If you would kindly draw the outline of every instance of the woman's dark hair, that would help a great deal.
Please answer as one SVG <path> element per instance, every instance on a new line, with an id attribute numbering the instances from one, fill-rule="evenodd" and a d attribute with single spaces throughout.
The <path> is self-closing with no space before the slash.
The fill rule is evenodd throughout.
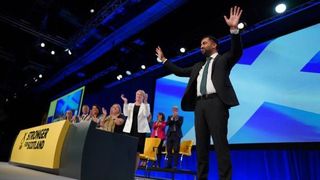
<path id="1" fill-rule="evenodd" d="M 161 120 L 164 121 L 165 121 L 165 117 L 164 113 L 160 112 L 159 111 L 158 115 L 161 115 Z"/>
<path id="2" fill-rule="evenodd" d="M 94 106 L 97 107 L 97 108 L 99 112 L 98 114 L 100 115 L 101 113 L 101 109 L 99 105 L 95 104 L 93 104 L 92 107 Z"/>

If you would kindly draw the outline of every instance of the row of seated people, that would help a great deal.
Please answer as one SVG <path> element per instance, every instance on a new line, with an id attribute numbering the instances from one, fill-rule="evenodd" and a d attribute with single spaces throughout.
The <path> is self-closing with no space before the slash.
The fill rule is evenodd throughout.
<path id="1" fill-rule="evenodd" d="M 71 111 L 66 112 L 66 119 L 73 123 L 84 121 L 93 121 L 97 123 L 97 128 L 103 130 L 110 132 L 123 133 L 128 133 L 129 135 L 138 136 L 139 142 L 137 153 L 142 154 L 144 150 L 145 139 L 147 133 L 139 133 L 138 130 L 139 127 L 134 127 L 139 126 L 137 120 L 131 119 L 131 127 L 132 125 L 131 131 L 136 131 L 138 132 L 133 133 L 129 131 L 125 130 L 125 124 L 130 122 L 126 122 L 128 115 L 128 105 L 127 100 L 124 96 L 120 97 L 124 100 L 124 111 L 122 112 L 120 104 L 113 104 L 110 109 L 110 114 L 108 115 L 106 108 L 102 108 L 102 113 L 100 113 L 100 109 L 98 105 L 93 105 L 90 111 L 89 105 L 83 105 L 82 108 L 81 115 L 77 116 L 73 116 Z M 159 147 L 163 147 L 164 140 L 166 143 L 166 148 L 168 153 L 167 155 L 168 159 L 167 163 L 166 168 L 177 167 L 179 154 L 180 142 L 182 135 L 181 127 L 183 122 L 183 117 L 178 115 L 178 107 L 174 106 L 172 109 L 172 115 L 168 117 L 166 122 L 164 113 L 158 113 L 156 120 L 151 123 L 151 114 L 148 112 L 147 121 L 148 121 L 147 125 L 148 127 L 144 127 L 144 129 L 150 129 L 152 134 L 148 134 L 152 137 L 160 138 L 161 140 Z M 147 94 L 142 90 L 138 90 L 136 94 L 136 102 L 140 95 L 143 102 L 144 107 L 149 107 L 149 104 L 147 102 Z M 158 161 L 157 166 L 160 167 L 161 155 L 162 148 L 159 148 L 158 153 Z M 146 161 L 141 161 L 140 165 L 145 166 Z M 128 103 L 133 105 L 132 112 L 137 103 Z M 139 162 L 139 157 L 137 157 L 137 161 Z M 165 130 L 168 125 L 167 132 Z M 149 108 L 146 108 L 149 111 Z"/>
<path id="2" fill-rule="evenodd" d="M 108 116 L 106 108 L 102 108 L 102 113 L 100 113 L 100 107 L 97 105 L 93 105 L 91 111 L 88 105 L 83 105 L 82 107 L 82 111 L 81 115 L 75 116 L 74 116 L 72 111 L 70 110 L 66 111 L 66 114 L 64 119 L 68 120 L 72 123 L 77 123 L 83 121 L 93 121 L 97 124 L 97 128 L 112 132 L 122 133 L 123 132 L 123 128 L 126 117 L 121 112 L 121 106 L 118 104 L 113 104 L 109 111 L 110 113 Z"/>

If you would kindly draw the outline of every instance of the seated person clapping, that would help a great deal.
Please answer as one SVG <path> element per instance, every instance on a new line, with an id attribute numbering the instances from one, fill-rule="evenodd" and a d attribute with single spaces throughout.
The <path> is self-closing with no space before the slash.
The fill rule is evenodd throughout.
<path id="1" fill-rule="evenodd" d="M 101 115 L 100 112 L 100 107 L 97 105 L 93 105 L 91 110 L 90 112 L 91 116 L 90 114 L 90 119 L 88 120 L 95 121 L 93 122 L 97 123 L 97 127 L 101 126 L 100 125 L 101 120 L 104 118 L 104 115 Z"/>
<path id="2" fill-rule="evenodd" d="M 88 105 L 83 105 L 82 108 L 82 114 L 78 116 L 79 121 L 89 121 L 91 117 L 90 113 L 90 109 Z"/>
<path id="3" fill-rule="evenodd" d="M 67 120 L 72 123 L 77 123 L 77 119 L 75 115 L 74 117 L 73 114 L 72 110 L 67 110 L 65 116 L 65 118 L 63 119 Z"/>
<path id="4" fill-rule="evenodd" d="M 100 124 L 103 130 L 110 132 L 122 133 L 123 131 L 124 124 L 125 120 L 125 116 L 121 113 L 121 106 L 118 104 L 113 104 L 111 108 L 110 109 L 110 115 L 106 117 L 106 118 L 102 120 L 101 124 Z M 106 110 L 102 110 L 104 111 L 103 114 L 106 114 Z"/>

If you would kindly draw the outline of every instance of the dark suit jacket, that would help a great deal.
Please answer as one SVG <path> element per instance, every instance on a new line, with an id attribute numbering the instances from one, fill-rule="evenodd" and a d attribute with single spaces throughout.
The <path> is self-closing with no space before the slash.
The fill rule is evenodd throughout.
<path id="1" fill-rule="evenodd" d="M 169 126 L 167 132 L 167 137 L 168 137 L 172 134 L 170 133 L 173 129 L 174 124 L 176 127 L 176 132 L 177 132 L 179 137 L 180 137 L 181 139 L 182 135 L 181 127 L 183 123 L 183 118 L 182 116 L 178 116 L 178 120 L 174 121 L 171 120 L 172 116 L 169 116 L 167 120 L 166 125 Z"/>
<path id="2" fill-rule="evenodd" d="M 221 55 L 217 56 L 212 64 L 212 81 L 216 90 L 217 94 L 227 107 L 235 106 L 239 104 L 236 95 L 229 78 L 229 75 L 232 68 L 237 62 L 240 58 L 242 54 L 242 50 L 241 39 L 239 34 L 233 35 L 232 33 L 231 38 L 231 49 L 227 52 Z M 163 65 L 177 76 L 190 77 L 186 90 L 182 99 L 181 104 L 182 110 L 187 111 L 194 111 L 195 107 L 197 92 L 196 86 L 197 84 L 197 78 L 200 70 L 205 62 L 203 61 L 197 63 L 191 67 L 185 68 L 181 68 L 175 65 L 168 60 Z"/>

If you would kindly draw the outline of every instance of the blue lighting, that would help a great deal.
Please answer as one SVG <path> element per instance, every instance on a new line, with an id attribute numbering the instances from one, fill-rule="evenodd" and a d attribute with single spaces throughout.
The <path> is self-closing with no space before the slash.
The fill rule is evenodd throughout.
<path id="1" fill-rule="evenodd" d="M 96 60 L 101 56 L 111 50 L 115 46 L 119 44 L 127 39 L 132 36 L 136 34 L 153 23 L 157 21 L 167 14 L 174 10 L 178 7 L 182 5 L 186 0 L 161 0 L 126 24 L 121 27 L 117 30 L 108 36 L 103 39 L 98 43 L 91 49 L 72 63 L 68 65 L 59 72 L 51 79 L 46 82 L 40 86 L 37 90 L 41 91 L 52 87 L 61 81 L 66 77 L 85 66 L 90 64 Z"/>

